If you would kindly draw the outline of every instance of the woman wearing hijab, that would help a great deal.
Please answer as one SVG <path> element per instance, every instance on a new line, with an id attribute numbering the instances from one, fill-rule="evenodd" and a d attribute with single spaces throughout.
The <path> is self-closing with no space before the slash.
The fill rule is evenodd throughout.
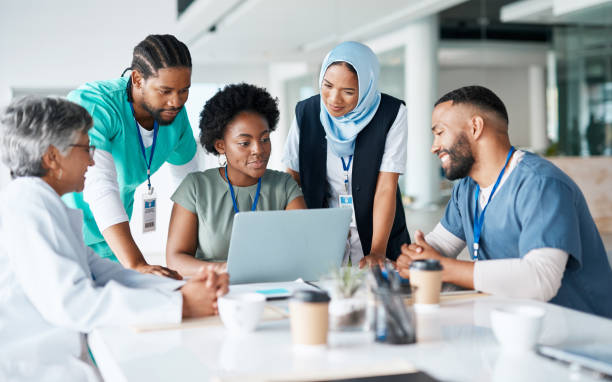
<path id="1" fill-rule="evenodd" d="M 319 80 L 320 94 L 297 103 L 295 119 L 290 130 L 283 160 L 289 172 L 301 186 L 308 208 L 341 207 L 353 208 L 354 212 L 345 253 L 344 263 L 363 267 L 368 264 L 381 264 L 386 257 L 394 261 L 400 252 L 400 245 L 410 242 L 398 185 L 399 175 L 405 171 L 407 128 L 406 109 L 402 101 L 380 92 L 378 88 L 379 66 L 378 59 L 371 49 L 359 42 L 344 42 L 333 49 L 323 60 Z"/>

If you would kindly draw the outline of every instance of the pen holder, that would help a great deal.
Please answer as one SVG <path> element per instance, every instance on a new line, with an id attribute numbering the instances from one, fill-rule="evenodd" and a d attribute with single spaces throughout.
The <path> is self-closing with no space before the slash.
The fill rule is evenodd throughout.
<path id="1" fill-rule="evenodd" d="M 406 307 L 404 303 L 404 296 L 398 291 L 393 291 L 387 288 L 379 288 L 373 290 L 376 300 L 376 308 L 374 329 L 376 341 L 393 344 L 410 344 L 416 342 L 416 321 L 412 307 Z"/>

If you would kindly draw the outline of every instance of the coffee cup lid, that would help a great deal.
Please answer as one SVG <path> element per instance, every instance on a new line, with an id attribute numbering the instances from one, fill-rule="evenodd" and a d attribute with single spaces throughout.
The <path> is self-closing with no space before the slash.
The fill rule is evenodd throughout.
<path id="1" fill-rule="evenodd" d="M 438 271 L 443 269 L 442 265 L 440 264 L 439 260 L 433 259 L 421 259 L 423 260 L 418 260 L 412 261 L 411 266 L 410 264 L 410 269 L 420 270 L 433 271 Z"/>
<path id="2" fill-rule="evenodd" d="M 295 290 L 292 295 L 292 299 L 299 301 L 306 302 L 329 302 L 330 298 L 327 292 L 323 291 L 305 290 Z"/>

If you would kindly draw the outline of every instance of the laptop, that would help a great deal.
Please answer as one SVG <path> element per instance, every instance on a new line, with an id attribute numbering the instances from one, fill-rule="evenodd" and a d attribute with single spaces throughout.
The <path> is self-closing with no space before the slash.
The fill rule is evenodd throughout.
<path id="1" fill-rule="evenodd" d="M 235 215 L 228 254 L 227 267 L 231 284 L 293 281 L 299 278 L 305 281 L 315 281 L 335 268 L 340 267 L 343 259 L 352 213 L 352 208 L 328 208 L 323 209 L 241 212 Z"/>

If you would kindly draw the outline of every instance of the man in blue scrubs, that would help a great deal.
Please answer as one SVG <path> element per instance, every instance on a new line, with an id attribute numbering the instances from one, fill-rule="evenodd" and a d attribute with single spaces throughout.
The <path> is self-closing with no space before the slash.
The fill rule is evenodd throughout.
<path id="1" fill-rule="evenodd" d="M 503 103 L 491 90 L 478 86 L 468 86 L 450 92 L 436 102 L 432 118 L 432 129 L 434 140 L 431 151 L 439 157 L 446 177 L 452 180 L 461 179 L 455 186 L 441 222 L 426 237 L 419 231 L 415 234 L 416 243 L 402 246 L 402 253 L 396 262 L 401 275 L 408 278 L 410 262 L 418 259 L 431 258 L 439 259 L 443 266 L 443 281 L 493 294 L 521 298 L 529 298 L 552 302 L 567 307 L 612 318 L 612 273 L 602 241 L 581 191 L 569 177 L 547 160 L 528 152 L 513 149 L 508 136 L 508 115 Z M 467 246 L 472 261 L 463 261 L 454 259 Z"/>

